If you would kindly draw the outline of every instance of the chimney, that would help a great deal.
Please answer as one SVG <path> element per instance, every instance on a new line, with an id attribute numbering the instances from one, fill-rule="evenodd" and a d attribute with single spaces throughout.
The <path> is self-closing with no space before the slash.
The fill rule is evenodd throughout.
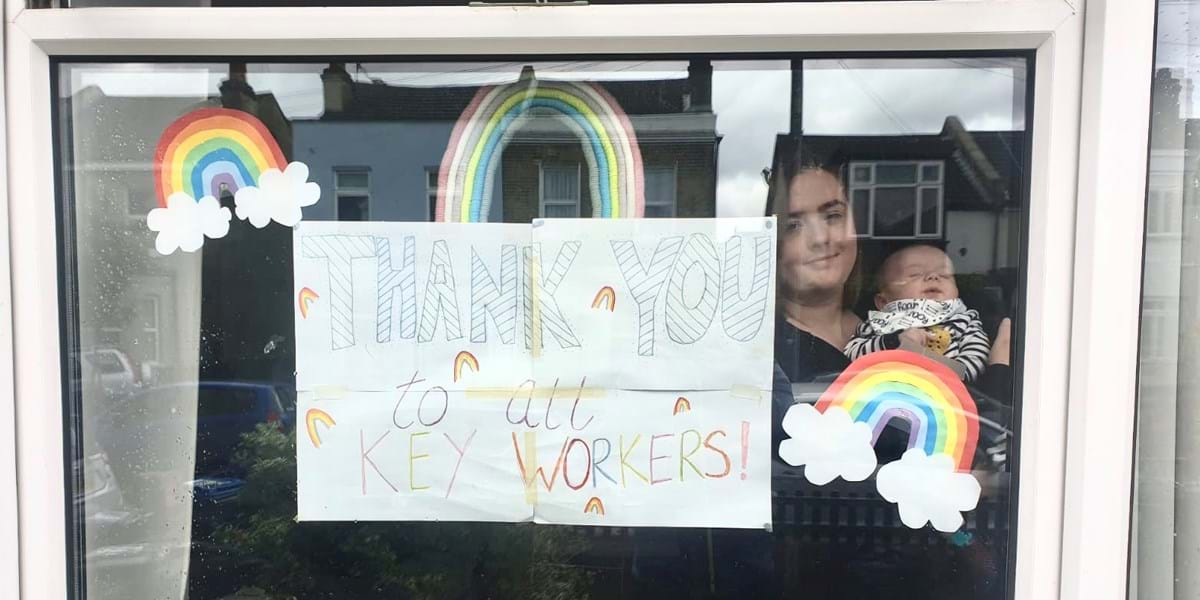
<path id="1" fill-rule="evenodd" d="M 713 69 L 710 61 L 704 60 L 694 60 L 689 62 L 688 71 L 688 79 L 689 99 L 687 109 L 692 112 L 712 112 L 712 79 Z"/>
<path id="2" fill-rule="evenodd" d="M 246 64 L 241 62 L 229 63 L 229 74 L 227 79 L 220 84 L 219 89 L 221 100 L 221 105 L 226 108 L 241 110 L 252 114 L 256 113 L 256 100 L 254 91 L 246 80 Z"/>
<path id="3" fill-rule="evenodd" d="M 344 112 L 348 107 L 352 92 L 352 81 L 345 68 L 344 63 L 330 63 L 329 67 L 322 71 L 321 77 L 324 97 L 324 116 Z"/>

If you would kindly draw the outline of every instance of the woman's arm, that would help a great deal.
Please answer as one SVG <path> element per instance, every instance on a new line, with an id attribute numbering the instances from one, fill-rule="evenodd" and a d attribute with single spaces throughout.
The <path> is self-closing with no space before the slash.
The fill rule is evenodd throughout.
<path id="1" fill-rule="evenodd" d="M 998 328 L 996 338 L 992 345 L 989 355 L 989 365 L 1010 365 L 1011 356 L 1011 319 L 1005 317 L 1001 322 Z"/>

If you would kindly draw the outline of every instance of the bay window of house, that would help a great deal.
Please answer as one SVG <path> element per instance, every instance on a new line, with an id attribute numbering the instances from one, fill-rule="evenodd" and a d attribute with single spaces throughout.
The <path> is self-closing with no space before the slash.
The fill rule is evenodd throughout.
<path id="1" fill-rule="evenodd" d="M 1011 597 L 1020 378 L 1019 333 L 1024 293 L 1023 235 L 1028 207 L 1028 55 L 926 58 L 635 56 L 583 61 L 548 56 L 507 62 L 300 60 L 292 62 L 61 62 L 56 67 L 66 264 L 63 325 L 73 367 L 64 392 L 74 440 L 73 578 L 87 598 L 373 597 L 620 598 L 687 597 Z M 919 367 L 922 381 L 895 381 L 857 398 L 841 391 L 882 357 Z M 556 360 L 560 371 L 592 367 L 588 382 L 554 380 L 521 391 L 521 366 Z M 608 436 L 565 433 L 610 401 L 627 423 Z M 898 327 L 912 299 L 940 316 L 927 327 Z M 822 327 L 805 308 L 815 299 L 828 300 L 841 327 Z M 423 343 L 455 345 L 453 361 L 431 365 Z M 375 408 L 354 417 L 347 409 L 359 393 L 378 394 Z M 437 413 L 478 427 L 439 430 Z M 309 385 L 315 371 L 342 378 L 340 385 Z M 751 415 L 708 430 L 698 424 L 726 415 Z M 928 343 L 900 345 L 906 329 L 917 329 Z M 331 455 L 345 458 L 336 469 L 307 468 Z M 853 454 L 802 444 L 828 438 Z M 398 373 L 408 381 L 367 389 Z M 108 193 L 117 184 L 139 203 Z"/>
<path id="2" fill-rule="evenodd" d="M 856 212 L 861 213 L 858 223 L 862 226 L 859 235 L 878 238 L 937 238 L 941 233 L 941 220 L 944 213 L 943 208 L 942 162 L 888 162 L 850 163 L 852 177 L 848 190 L 854 200 Z"/>

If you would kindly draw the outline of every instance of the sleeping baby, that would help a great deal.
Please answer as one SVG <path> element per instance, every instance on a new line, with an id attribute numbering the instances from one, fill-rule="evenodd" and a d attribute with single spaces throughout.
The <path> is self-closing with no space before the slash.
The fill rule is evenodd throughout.
<path id="1" fill-rule="evenodd" d="M 887 257 L 881 266 L 879 276 L 879 291 L 875 298 L 876 311 L 871 311 L 845 349 L 846 355 L 853 360 L 873 352 L 899 348 L 915 351 L 936 358 L 954 370 L 965 381 L 974 381 L 985 368 L 990 346 L 977 311 L 968 309 L 960 299 L 950 258 L 941 250 L 929 245 L 912 245 L 897 251 Z"/>

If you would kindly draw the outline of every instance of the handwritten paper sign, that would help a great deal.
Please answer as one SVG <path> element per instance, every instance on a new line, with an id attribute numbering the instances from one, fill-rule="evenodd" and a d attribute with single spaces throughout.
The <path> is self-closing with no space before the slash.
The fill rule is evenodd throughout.
<path id="1" fill-rule="evenodd" d="M 626 526 L 690 526 L 759 528 L 770 522 L 770 395 L 773 341 L 775 235 L 773 218 L 672 220 L 539 220 L 530 225 L 489 224 L 304 222 L 295 230 L 299 519 L 304 520 L 429 520 L 494 521 Z"/>

